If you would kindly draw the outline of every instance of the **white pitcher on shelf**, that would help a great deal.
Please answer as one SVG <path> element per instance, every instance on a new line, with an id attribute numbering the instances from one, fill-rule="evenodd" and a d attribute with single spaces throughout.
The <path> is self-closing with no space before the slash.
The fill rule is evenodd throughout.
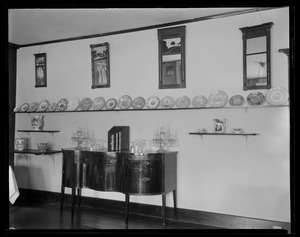
<path id="1" fill-rule="evenodd" d="M 31 124 L 33 129 L 36 130 L 42 130 L 44 125 L 44 117 L 43 115 L 39 116 L 41 115 L 35 115 L 31 117 Z"/>

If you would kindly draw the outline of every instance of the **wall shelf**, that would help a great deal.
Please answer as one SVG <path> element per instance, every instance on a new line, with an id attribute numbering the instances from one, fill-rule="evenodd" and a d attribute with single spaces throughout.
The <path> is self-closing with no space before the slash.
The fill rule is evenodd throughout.
<path id="1" fill-rule="evenodd" d="M 259 134 L 257 133 L 238 133 L 240 134 L 236 133 L 203 133 L 193 132 L 188 133 L 191 135 L 202 135 L 200 136 L 205 135 L 223 135 L 227 136 L 225 135 L 241 136 L 255 136 Z"/>
<path id="2" fill-rule="evenodd" d="M 60 150 L 53 150 L 41 151 L 37 149 L 25 149 L 21 151 L 19 150 L 13 150 L 10 152 L 16 153 L 27 154 L 42 155 L 49 155 L 63 152 Z"/>
<path id="3" fill-rule="evenodd" d="M 45 133 L 56 133 L 61 131 L 58 130 L 16 130 L 19 132 L 25 132 L 30 133 L 30 132 Z"/>
<path id="4" fill-rule="evenodd" d="M 87 110 L 81 111 L 83 110 L 67 111 L 69 110 L 61 111 L 41 111 L 27 112 L 29 111 L 23 112 L 14 112 L 12 113 L 22 114 L 41 113 L 80 113 L 99 112 L 111 112 L 130 111 L 172 111 L 177 110 L 175 111 L 186 110 L 195 110 L 224 109 L 246 109 L 244 110 L 251 109 L 270 108 L 290 107 L 288 106 L 290 105 L 266 105 L 262 106 L 237 106 L 217 107 L 198 107 L 178 108 L 162 108 L 150 109 L 146 108 L 142 109 L 121 109 L 105 110 L 107 109 L 99 110 Z"/>

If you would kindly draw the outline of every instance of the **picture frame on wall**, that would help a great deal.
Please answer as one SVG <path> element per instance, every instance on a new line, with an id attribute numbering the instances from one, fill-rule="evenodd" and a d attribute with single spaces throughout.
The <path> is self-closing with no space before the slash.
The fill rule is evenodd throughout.
<path id="1" fill-rule="evenodd" d="M 35 58 L 35 87 L 47 87 L 47 66 L 46 53 L 37 53 L 39 54 L 34 54 Z"/>
<path id="2" fill-rule="evenodd" d="M 109 45 L 106 41 L 106 43 L 89 45 L 91 49 L 92 73 L 92 89 L 99 88 L 106 88 L 110 87 L 110 75 L 109 54 Z"/>

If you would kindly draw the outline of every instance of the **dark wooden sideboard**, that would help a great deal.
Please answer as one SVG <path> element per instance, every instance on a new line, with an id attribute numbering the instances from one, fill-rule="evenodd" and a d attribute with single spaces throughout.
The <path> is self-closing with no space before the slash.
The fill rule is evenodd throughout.
<path id="1" fill-rule="evenodd" d="M 61 210 L 63 210 L 64 197 L 65 187 L 72 188 L 72 205 L 71 218 L 74 219 L 75 201 L 77 198 L 80 205 L 81 193 L 81 188 L 87 188 L 99 191 L 121 192 L 125 194 L 125 209 L 126 215 L 125 220 L 126 226 L 128 223 L 130 195 L 162 195 L 162 212 L 163 224 L 166 225 L 166 194 L 172 191 L 174 204 L 174 215 L 177 220 L 177 206 L 176 202 L 177 178 L 177 152 L 170 152 L 160 153 L 153 151 L 149 151 L 143 155 L 137 155 L 127 152 L 90 151 L 70 149 L 62 149 L 63 155 L 63 163 L 61 193 Z"/>

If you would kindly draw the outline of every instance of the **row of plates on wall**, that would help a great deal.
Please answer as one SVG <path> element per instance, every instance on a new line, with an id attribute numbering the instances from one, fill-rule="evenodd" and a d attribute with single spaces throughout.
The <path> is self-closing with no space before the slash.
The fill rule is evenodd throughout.
<path id="1" fill-rule="evenodd" d="M 74 111 L 78 110 L 82 111 L 91 110 L 100 110 L 104 109 L 109 110 L 113 110 L 117 108 L 122 109 L 141 109 L 174 108 L 203 107 L 207 106 L 208 104 L 212 107 L 223 107 L 229 103 L 232 106 L 243 106 L 246 100 L 249 105 L 256 106 L 262 105 L 266 101 L 272 105 L 282 105 L 288 102 L 289 96 L 288 91 L 282 87 L 276 87 L 267 91 L 265 95 L 258 91 L 249 93 L 246 99 L 241 95 L 234 95 L 229 98 L 226 92 L 222 90 L 218 90 L 214 91 L 207 97 L 203 95 L 197 95 L 192 100 L 187 96 L 185 95 L 175 98 L 171 96 L 166 96 L 161 99 L 156 96 L 150 96 L 147 100 L 143 97 L 140 96 L 133 99 L 128 95 L 122 95 L 119 99 L 111 98 L 107 100 L 101 96 L 97 97 L 93 100 L 87 96 L 81 100 L 78 98 L 73 98 L 69 100 L 65 98 L 63 98 L 56 102 L 51 103 L 46 99 L 40 102 L 41 103 L 35 102 L 30 103 L 26 102 L 19 106 L 15 107 L 14 112 L 32 112 L 55 111 Z"/>

